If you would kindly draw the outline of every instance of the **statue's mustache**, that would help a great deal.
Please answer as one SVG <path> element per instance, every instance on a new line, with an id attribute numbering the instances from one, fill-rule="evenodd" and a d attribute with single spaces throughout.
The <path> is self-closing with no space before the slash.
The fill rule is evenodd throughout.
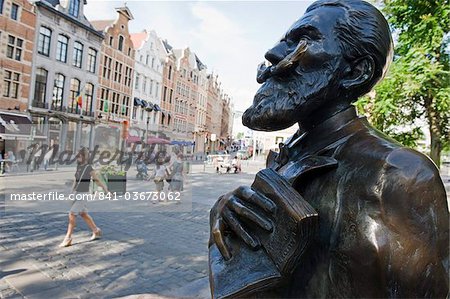
<path id="1" fill-rule="evenodd" d="M 298 44 L 295 50 L 290 53 L 285 57 L 281 61 L 275 65 L 266 66 L 265 61 L 259 64 L 257 72 L 257 83 L 263 83 L 270 77 L 276 75 L 281 75 L 290 69 L 291 69 L 294 64 L 299 61 L 299 60 L 306 51 L 308 47 L 307 48 L 307 43 L 305 40 L 301 40 Z"/>

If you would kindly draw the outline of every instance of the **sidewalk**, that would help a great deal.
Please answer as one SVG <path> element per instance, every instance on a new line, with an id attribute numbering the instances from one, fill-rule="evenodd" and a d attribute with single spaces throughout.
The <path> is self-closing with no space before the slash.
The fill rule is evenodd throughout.
<path id="1" fill-rule="evenodd" d="M 78 217 L 72 246 L 67 248 L 58 248 L 67 228 L 67 214 L 43 212 L 39 213 L 22 213 L 0 212 L 0 298 L 108 298 L 128 296 L 134 294 L 146 294 L 152 298 L 172 298 L 176 297 L 209 298 L 208 280 L 207 245 L 209 237 L 209 209 L 219 196 L 241 185 L 250 185 L 254 177 L 254 174 L 220 175 L 213 175 L 196 170 L 196 165 L 192 177 L 193 199 L 192 210 L 188 212 L 148 212 L 148 203 L 139 203 L 140 207 L 136 212 L 95 212 L 91 214 L 97 225 L 102 228 L 104 236 L 101 240 L 89 242 L 90 233 L 84 222 Z M 130 184 L 145 187 L 145 182 L 130 179 Z M 55 172 L 51 174 L 56 186 L 61 176 Z"/>

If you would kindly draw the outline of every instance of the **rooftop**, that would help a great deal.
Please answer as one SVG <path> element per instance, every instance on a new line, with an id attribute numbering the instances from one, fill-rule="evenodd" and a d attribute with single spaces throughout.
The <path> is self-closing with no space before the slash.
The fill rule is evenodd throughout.
<path id="1" fill-rule="evenodd" d="M 137 33 L 131 33 L 130 36 L 131 39 L 133 44 L 134 49 L 138 49 L 142 46 L 143 42 L 147 39 L 148 33 L 144 30 L 143 32 Z"/>
<path id="2" fill-rule="evenodd" d="M 102 31 L 102 32 L 109 26 L 115 22 L 115 20 L 97 20 L 93 21 L 90 21 L 90 22 L 94 28 L 98 31 Z"/>

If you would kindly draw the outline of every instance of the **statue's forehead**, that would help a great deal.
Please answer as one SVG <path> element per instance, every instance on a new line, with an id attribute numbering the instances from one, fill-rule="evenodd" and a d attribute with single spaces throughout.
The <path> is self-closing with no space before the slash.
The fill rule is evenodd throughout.
<path id="1" fill-rule="evenodd" d="M 291 26 L 286 33 L 287 36 L 291 32 L 299 29 L 300 28 L 314 28 L 323 33 L 327 33 L 327 31 L 332 32 L 338 19 L 344 17 L 344 11 L 342 8 L 329 6 L 323 6 L 315 9 L 307 13 L 306 13 Z"/>

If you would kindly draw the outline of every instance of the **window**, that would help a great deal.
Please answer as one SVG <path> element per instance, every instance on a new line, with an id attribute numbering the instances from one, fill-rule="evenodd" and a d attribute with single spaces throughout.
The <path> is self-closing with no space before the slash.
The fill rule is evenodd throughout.
<path id="1" fill-rule="evenodd" d="M 120 114 L 123 115 L 127 115 L 127 97 L 124 96 L 122 100 L 122 102 Z"/>
<path id="2" fill-rule="evenodd" d="M 115 64 L 114 77 L 114 81 L 121 83 L 119 82 L 121 82 L 122 70 L 122 63 L 119 63 L 117 60 Z"/>
<path id="3" fill-rule="evenodd" d="M 111 35 L 109 38 L 109 45 L 112 46 L 113 44 L 113 38 Z"/>
<path id="4" fill-rule="evenodd" d="M 7 57 L 19 61 L 21 60 L 22 49 L 23 45 L 23 40 L 19 38 L 17 38 L 11 35 L 8 35 L 7 55 Z"/>
<path id="5" fill-rule="evenodd" d="M 122 63 L 119 63 L 118 77 L 118 81 L 116 82 L 121 83 L 122 81 L 121 82 L 122 74 Z"/>
<path id="6" fill-rule="evenodd" d="M 159 95 L 159 84 L 157 81 L 155 89 L 155 97 L 158 97 Z"/>
<path id="7" fill-rule="evenodd" d="M 125 103 L 125 110 L 124 115 L 128 116 L 129 112 L 130 98 L 128 97 L 126 97 L 124 101 Z"/>
<path id="8" fill-rule="evenodd" d="M 149 94 L 152 95 L 153 89 L 153 82 L 155 81 L 151 80 L 150 81 Z"/>
<path id="9" fill-rule="evenodd" d="M 120 113 L 119 112 L 119 102 L 120 94 L 118 93 L 113 93 L 113 97 L 112 112 L 116 114 Z"/>
<path id="10" fill-rule="evenodd" d="M 143 82 L 143 92 L 146 93 L 147 93 L 147 80 L 148 82 L 147 78 L 144 77 Z"/>
<path id="11" fill-rule="evenodd" d="M 154 68 L 155 60 L 155 58 L 152 58 L 151 65 L 152 68 Z"/>
<path id="12" fill-rule="evenodd" d="M 136 73 L 135 82 L 135 90 L 138 90 L 139 88 L 139 83 L 140 79 L 139 74 Z"/>
<path id="13" fill-rule="evenodd" d="M 67 55 L 68 43 L 68 39 L 67 37 L 63 35 L 59 35 L 58 38 L 57 49 L 56 56 L 56 60 L 66 63 L 67 61 Z"/>
<path id="14" fill-rule="evenodd" d="M 70 108 L 69 112 L 74 113 L 78 113 L 79 111 L 78 103 L 77 102 L 77 98 L 80 93 L 80 82 L 78 79 L 74 78 L 72 78 L 70 82 L 70 87 L 69 102 L 70 100 L 69 108 Z"/>
<path id="15" fill-rule="evenodd" d="M 109 100 L 109 89 L 106 89 L 102 88 L 101 95 L 100 105 L 100 110 L 104 112 L 106 112 L 110 111 L 110 108 L 108 104 Z"/>
<path id="16" fill-rule="evenodd" d="M 79 13 L 79 9 L 80 1 L 78 0 L 70 0 L 69 10 L 69 14 L 76 18 L 77 18 Z"/>
<path id="17" fill-rule="evenodd" d="M 87 67 L 89 72 L 94 73 L 95 73 L 96 68 L 96 64 L 97 52 L 95 49 L 91 48 L 89 48 L 88 53 L 88 58 Z"/>
<path id="18" fill-rule="evenodd" d="M 52 31 L 49 29 L 45 27 L 41 27 L 40 30 L 39 38 L 38 43 L 38 53 L 47 56 L 49 56 L 50 46 L 51 41 L 51 37 Z"/>
<path id="19" fill-rule="evenodd" d="M 85 110 L 89 113 L 93 111 L 93 99 L 94 89 L 94 85 L 90 83 L 87 83 L 85 87 L 85 99 L 86 97 Z"/>
<path id="20" fill-rule="evenodd" d="M 20 74 L 11 71 L 5 70 L 4 83 L 4 97 L 8 97 L 17 99 L 18 97 L 19 84 Z"/>
<path id="21" fill-rule="evenodd" d="M 146 58 L 146 65 L 150 64 L 149 63 L 149 56 L 147 53 Z"/>
<path id="22" fill-rule="evenodd" d="M 125 76 L 125 80 L 124 84 L 129 87 L 130 87 L 131 83 L 131 68 L 127 66 L 126 65 Z"/>
<path id="23" fill-rule="evenodd" d="M 172 68 L 173 67 L 169 66 L 168 79 L 171 80 L 172 72 Z"/>
<path id="24" fill-rule="evenodd" d="M 35 88 L 34 95 L 34 101 L 37 103 L 44 103 L 45 101 L 46 94 L 47 80 L 48 73 L 45 69 L 41 68 L 38 68 L 36 72 Z"/>
<path id="25" fill-rule="evenodd" d="M 3 14 L 3 10 L 4 0 L 0 0 L 0 14 Z"/>
<path id="26" fill-rule="evenodd" d="M 79 68 L 81 68 L 82 64 L 83 46 L 83 44 L 79 42 L 75 42 L 74 45 L 73 61 L 73 65 Z"/>
<path id="27" fill-rule="evenodd" d="M 18 20 L 18 15 L 19 7 L 18 5 L 13 3 L 11 9 L 11 19 L 16 20 Z"/>
<path id="28" fill-rule="evenodd" d="M 111 72 L 112 58 L 110 58 L 106 56 L 104 56 L 103 73 L 103 77 L 109 79 L 110 79 L 111 75 Z"/>
<path id="29" fill-rule="evenodd" d="M 123 38 L 123 36 L 119 36 L 118 49 L 119 51 L 123 51 L 124 36 Z"/>
<path id="30" fill-rule="evenodd" d="M 56 75 L 55 73 L 55 78 L 53 92 L 52 104 L 51 108 L 57 110 L 61 110 L 62 108 L 65 80 L 65 76 L 59 73 L 57 73 Z"/>
<path id="31" fill-rule="evenodd" d="M 130 67 L 129 69 L 128 82 L 127 86 L 130 87 L 131 87 L 132 81 L 132 68 Z"/>

